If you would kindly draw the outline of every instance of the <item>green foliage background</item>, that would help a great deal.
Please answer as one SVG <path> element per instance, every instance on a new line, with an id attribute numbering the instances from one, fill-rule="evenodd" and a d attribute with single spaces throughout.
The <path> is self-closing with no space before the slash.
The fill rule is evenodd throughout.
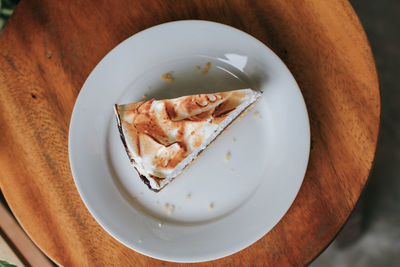
<path id="1" fill-rule="evenodd" d="M 12 14 L 15 8 L 19 1 L 20 0 L 0 0 L 0 35 L 7 21 Z"/>

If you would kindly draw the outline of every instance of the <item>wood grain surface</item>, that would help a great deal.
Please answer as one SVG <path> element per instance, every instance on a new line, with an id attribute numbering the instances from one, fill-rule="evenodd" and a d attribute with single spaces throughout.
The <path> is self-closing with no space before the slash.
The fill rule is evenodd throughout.
<path id="1" fill-rule="evenodd" d="M 56 262 L 65 266 L 171 266 L 175 263 L 162 262 L 139 254 L 120 244 L 105 232 L 91 216 L 81 200 L 71 176 L 68 157 L 68 127 L 75 100 L 86 78 L 102 57 L 124 39 L 151 26 L 170 21 L 186 19 L 202 19 L 225 23 L 249 33 L 269 46 L 286 63 L 302 90 L 310 116 L 312 139 L 310 161 L 303 185 L 294 203 L 286 215 L 268 234 L 251 246 L 229 257 L 197 265 L 202 266 L 296 266 L 308 263 L 329 243 L 347 219 L 365 185 L 373 162 L 379 128 L 380 110 L 379 86 L 373 57 L 363 29 L 350 4 L 346 0 L 237 1 L 209 0 L 189 1 L 181 0 L 105 1 L 87 0 L 81 1 L 21 0 L 0 39 L 0 184 L 7 201 L 21 224 L 37 245 Z"/>

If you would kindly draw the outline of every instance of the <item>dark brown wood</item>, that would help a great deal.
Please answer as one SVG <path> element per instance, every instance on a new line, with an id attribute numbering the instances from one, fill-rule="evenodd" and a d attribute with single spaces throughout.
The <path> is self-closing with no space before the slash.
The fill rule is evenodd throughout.
<path id="1" fill-rule="evenodd" d="M 380 100 L 377 76 L 372 54 L 362 26 L 347 0 L 273 1 L 210 1 L 161 0 L 141 1 L 54 1 L 48 0 L 34 1 L 22 0 L 0 38 L 0 185 L 11 208 L 24 228 L 38 245 L 55 261 L 66 266 L 129 266 L 174 265 L 143 256 L 123 246 L 107 234 L 90 215 L 80 198 L 71 175 L 68 157 L 68 126 L 75 99 L 88 74 L 108 51 L 134 33 L 163 22 L 186 19 L 201 19 L 221 22 L 246 31 L 272 48 L 285 62 L 298 82 L 306 101 L 311 123 L 312 145 L 309 165 L 303 185 L 292 207 L 273 230 L 253 245 L 232 256 L 211 262 L 212 266 L 230 265 L 234 266 L 259 265 L 283 266 L 288 265 L 298 266 L 309 262 L 331 241 L 351 212 L 367 180 L 374 157 L 379 127 Z M 209 266 L 209 263 L 203 263 L 199 266 Z"/>

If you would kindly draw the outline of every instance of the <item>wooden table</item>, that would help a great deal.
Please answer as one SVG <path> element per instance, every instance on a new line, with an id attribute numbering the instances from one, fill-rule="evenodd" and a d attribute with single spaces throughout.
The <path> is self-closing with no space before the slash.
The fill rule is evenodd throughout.
<path id="1" fill-rule="evenodd" d="M 211 262 L 212 266 L 269 265 L 273 266 L 300 265 L 308 263 L 324 249 L 342 227 L 354 207 L 367 180 L 373 162 L 379 128 L 380 112 L 380 100 L 377 76 L 373 57 L 363 28 L 347 0 L 273 1 L 213 1 L 209 0 L 193 1 L 180 0 L 106 1 L 55 1 L 49 0 L 35 1 L 21 0 L 0 39 L 0 185 L 11 208 L 26 231 L 45 253 L 57 263 L 67 266 L 135 266 L 174 265 L 141 255 L 123 246 L 106 233 L 89 214 L 78 194 L 71 175 L 68 157 L 68 127 L 75 100 L 87 76 L 103 56 L 124 39 L 146 28 L 168 21 L 187 19 L 204 19 L 227 24 L 247 32 L 266 44 L 284 60 L 298 82 L 306 101 L 311 123 L 312 141 L 310 160 L 304 183 L 292 207 L 274 229 L 253 245 L 232 256 Z M 199 266 L 209 266 L 210 263 L 203 263 Z"/>

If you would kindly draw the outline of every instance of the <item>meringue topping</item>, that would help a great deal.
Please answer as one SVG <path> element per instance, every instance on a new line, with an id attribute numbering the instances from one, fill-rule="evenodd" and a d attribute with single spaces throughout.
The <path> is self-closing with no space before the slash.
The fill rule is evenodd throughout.
<path id="1" fill-rule="evenodd" d="M 148 186 L 152 189 L 159 190 L 171 180 L 181 173 L 185 166 L 189 164 L 198 154 L 244 110 L 260 96 L 261 94 L 250 89 L 231 91 L 212 94 L 202 94 L 179 97 L 174 99 L 158 100 L 153 99 L 125 105 L 115 105 L 115 109 L 122 139 L 132 163 L 143 178 L 147 178 L 149 182 Z"/>

